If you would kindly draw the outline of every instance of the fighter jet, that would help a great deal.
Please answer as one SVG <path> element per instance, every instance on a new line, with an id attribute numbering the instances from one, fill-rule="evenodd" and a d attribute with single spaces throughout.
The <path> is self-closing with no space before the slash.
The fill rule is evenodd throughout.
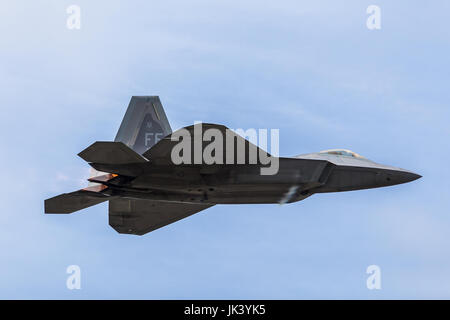
<path id="1" fill-rule="evenodd" d="M 167 225 L 218 204 L 290 203 L 299 201 L 318 193 L 348 191 L 396 185 L 419 179 L 421 175 L 402 169 L 376 163 L 346 149 L 334 149 L 291 157 L 279 157 L 272 155 L 223 125 L 202 123 L 189 126 L 173 132 L 158 96 L 133 96 L 131 100 L 114 141 L 97 141 L 78 154 L 83 159 L 92 167 L 88 186 L 78 191 L 67 193 L 45 200 L 45 213 L 71 213 L 107 201 L 109 202 L 109 225 L 120 233 L 142 235 Z M 184 146 L 193 149 L 180 151 L 180 144 L 184 141 Z M 209 148 L 212 161 L 203 156 Z M 205 140 L 206 132 L 214 132 L 214 140 L 210 134 Z M 215 143 L 215 150 L 211 151 L 211 143 Z M 276 163 L 275 171 L 268 169 Z"/>

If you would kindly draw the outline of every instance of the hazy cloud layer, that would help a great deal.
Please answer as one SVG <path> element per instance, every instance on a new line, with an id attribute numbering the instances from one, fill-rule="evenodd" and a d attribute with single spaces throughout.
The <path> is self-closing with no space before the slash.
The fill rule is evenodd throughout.
<path id="1" fill-rule="evenodd" d="M 0 298 L 450 298 L 449 222 L 449 108 L 450 40 L 447 26 L 449 3 L 442 1 L 417 5 L 407 1 L 377 1 L 382 10 L 382 30 L 371 31 L 366 28 L 366 8 L 372 2 L 348 1 L 344 4 L 333 1 L 245 1 L 159 1 L 41 1 L 5 1 L 0 7 L 0 85 L 2 165 L 0 255 Z M 315 196 L 291 205 L 218 206 L 142 237 L 120 235 L 108 226 L 106 203 L 71 215 L 43 215 L 43 199 L 80 188 L 89 166 L 75 155 L 96 140 L 113 140 L 131 95 L 159 95 L 174 129 L 198 121 L 223 123 L 231 128 L 280 128 L 280 155 L 287 156 L 338 147 L 349 148 L 377 162 L 401 167 L 423 174 L 423 178 L 410 184 L 374 190 Z M 367 291 L 365 268 L 372 264 L 381 266 L 383 290 Z M 66 288 L 66 266 L 77 263 L 82 269 L 82 289 L 70 291 Z M 81 6 L 81 30 L 66 29 L 67 7 L 72 4 Z"/>

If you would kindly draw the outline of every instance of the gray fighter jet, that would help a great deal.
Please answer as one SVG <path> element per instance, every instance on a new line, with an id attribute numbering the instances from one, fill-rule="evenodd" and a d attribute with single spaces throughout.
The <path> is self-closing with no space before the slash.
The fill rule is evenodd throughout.
<path id="1" fill-rule="evenodd" d="M 159 98 L 155 96 L 133 96 L 131 100 L 114 142 L 96 142 L 78 154 L 93 167 L 87 188 L 45 200 L 45 213 L 71 213 L 109 200 L 109 224 L 119 233 L 142 235 L 187 217 L 217 204 L 289 203 L 299 201 L 317 193 L 346 191 L 389 186 L 408 182 L 421 178 L 418 174 L 399 168 L 378 164 L 348 150 L 335 149 L 291 157 L 275 157 L 222 125 L 201 123 L 203 133 L 210 129 L 216 134 L 221 134 L 228 139 L 206 139 L 196 131 L 198 124 L 183 128 L 173 133 Z M 173 156 L 178 144 L 186 139 L 186 134 L 191 134 L 186 146 L 191 146 L 193 151 L 189 154 L 184 150 L 178 154 L 186 160 L 181 163 Z M 217 142 L 216 146 L 224 146 L 221 151 L 213 150 L 214 161 L 196 158 L 198 154 L 202 155 L 212 142 Z M 269 174 L 261 174 L 269 166 L 267 159 L 276 160 L 277 170 Z M 227 144 L 230 140 L 236 143 Z"/>

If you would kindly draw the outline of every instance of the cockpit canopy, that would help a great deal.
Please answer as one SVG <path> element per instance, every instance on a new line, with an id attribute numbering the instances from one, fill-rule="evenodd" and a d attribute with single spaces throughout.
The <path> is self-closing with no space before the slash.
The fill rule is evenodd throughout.
<path id="1" fill-rule="evenodd" d="M 323 154 L 327 154 L 334 155 L 344 156 L 362 159 L 366 159 L 365 158 L 358 154 L 350 150 L 344 149 L 330 149 L 328 150 L 320 151 L 319 153 Z"/>

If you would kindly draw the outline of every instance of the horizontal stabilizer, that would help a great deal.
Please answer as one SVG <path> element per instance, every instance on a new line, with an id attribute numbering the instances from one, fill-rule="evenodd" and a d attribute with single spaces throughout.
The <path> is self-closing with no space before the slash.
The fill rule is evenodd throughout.
<path id="1" fill-rule="evenodd" d="M 61 214 L 67 214 L 101 203 L 109 199 L 109 197 L 97 192 L 87 191 L 82 189 L 74 192 L 69 193 L 65 193 L 45 200 L 45 213 L 50 214 L 58 213 Z"/>
<path id="2" fill-rule="evenodd" d="M 92 163 L 113 164 L 120 164 L 139 163 L 146 162 L 146 159 L 139 154 L 134 151 L 121 142 L 109 142 L 97 141 L 87 148 L 78 154 L 81 158 L 88 162 Z"/>

